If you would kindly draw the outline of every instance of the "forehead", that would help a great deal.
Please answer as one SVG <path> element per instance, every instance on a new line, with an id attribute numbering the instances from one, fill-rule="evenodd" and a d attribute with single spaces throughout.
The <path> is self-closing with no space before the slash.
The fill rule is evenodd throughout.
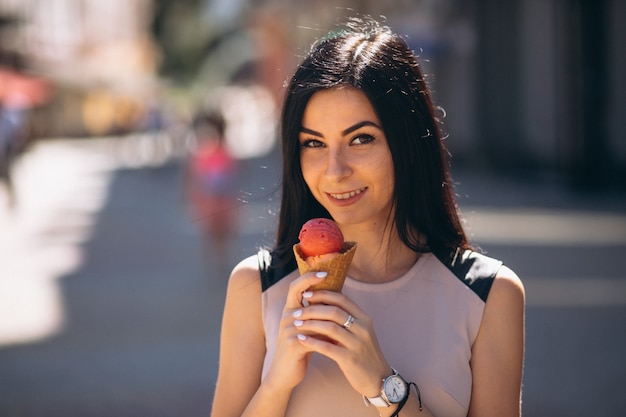
<path id="1" fill-rule="evenodd" d="M 306 106 L 303 116 L 302 124 L 306 127 L 314 127 L 311 125 L 323 125 L 336 124 L 340 127 L 346 125 L 351 125 L 366 120 L 380 124 L 378 118 L 374 109 L 366 95 L 361 91 L 352 87 L 344 87 L 318 91 L 313 94 Z"/>

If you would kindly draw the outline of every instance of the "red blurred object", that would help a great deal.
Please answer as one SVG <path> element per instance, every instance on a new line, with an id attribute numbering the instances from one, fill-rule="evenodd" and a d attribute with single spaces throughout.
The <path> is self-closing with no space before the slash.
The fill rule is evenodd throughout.
<path id="1" fill-rule="evenodd" d="M 36 76 L 20 73 L 10 69 L 0 67 L 0 101 L 5 108 L 32 108 L 45 104 L 50 100 L 52 89 L 48 80 Z"/>

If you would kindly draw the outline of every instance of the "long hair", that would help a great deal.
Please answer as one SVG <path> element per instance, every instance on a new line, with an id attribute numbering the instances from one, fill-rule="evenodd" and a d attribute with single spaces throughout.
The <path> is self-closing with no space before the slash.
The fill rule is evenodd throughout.
<path id="1" fill-rule="evenodd" d="M 312 195 L 303 178 L 300 160 L 300 149 L 298 137 L 305 108 L 312 95 L 317 91 L 348 86 L 359 89 L 367 96 L 381 122 L 393 159 L 395 182 L 393 223 L 403 243 L 416 252 L 432 251 L 443 256 L 452 256 L 460 248 L 470 248 L 460 220 L 452 188 L 448 164 L 448 155 L 430 94 L 417 58 L 404 39 L 373 20 L 352 19 L 345 29 L 317 42 L 296 70 L 287 88 L 281 118 L 281 132 L 283 167 L 281 204 L 276 245 L 273 252 L 284 262 L 293 261 L 292 247 L 297 241 L 301 224 L 314 217 L 331 217 Z M 420 240 L 420 233 L 428 238 L 425 246 Z"/>

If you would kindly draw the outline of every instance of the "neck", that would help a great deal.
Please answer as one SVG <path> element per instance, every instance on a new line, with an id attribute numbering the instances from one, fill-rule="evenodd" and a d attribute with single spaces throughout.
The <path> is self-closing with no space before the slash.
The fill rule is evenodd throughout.
<path id="1" fill-rule="evenodd" d="M 346 240 L 352 240 L 357 242 L 358 246 L 349 271 L 349 276 L 361 282 L 380 283 L 392 281 L 403 275 L 411 268 L 418 258 L 419 254 L 411 250 L 402 242 L 397 234 L 395 227 L 389 226 L 382 231 L 378 230 L 356 230 L 347 227 L 344 233 Z"/>

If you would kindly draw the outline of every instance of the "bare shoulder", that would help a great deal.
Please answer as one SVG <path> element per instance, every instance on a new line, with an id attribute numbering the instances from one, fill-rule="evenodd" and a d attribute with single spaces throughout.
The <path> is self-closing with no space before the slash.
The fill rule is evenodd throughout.
<path id="1" fill-rule="evenodd" d="M 525 302 L 525 290 L 522 281 L 515 272 L 508 267 L 503 265 L 499 270 L 495 278 L 489 295 L 489 299 L 495 299 L 498 301 L 513 302 L 516 304 L 520 303 L 523 305 Z"/>
<path id="2" fill-rule="evenodd" d="M 265 351 L 265 338 L 262 317 L 262 291 L 257 256 L 251 256 L 238 263 L 232 271 L 229 280 L 222 321 L 220 341 L 220 351 L 218 377 L 214 397 L 212 416 L 235 415 L 242 415 L 243 409 L 253 396 L 258 388 L 261 377 Z M 239 402 L 233 402 L 233 398 L 238 398 Z"/>
<path id="3" fill-rule="evenodd" d="M 261 282 L 258 259 L 257 256 L 251 256 L 239 262 L 233 269 L 230 275 L 226 295 L 226 300 L 225 311 L 226 315 L 232 311 L 239 312 L 246 311 L 260 317 L 262 287 Z"/>
<path id="4" fill-rule="evenodd" d="M 223 328 L 230 329 L 229 335 L 235 335 L 235 339 L 245 339 L 255 334 L 259 334 L 263 327 L 261 318 L 262 314 L 262 288 L 257 257 L 253 255 L 243 260 L 235 266 L 230 276 L 226 297 L 223 321 Z M 240 320 L 243 314 L 249 318 L 244 322 Z"/>
<path id="5" fill-rule="evenodd" d="M 222 325 L 222 346 L 228 346 L 227 352 L 234 352 L 244 347 L 256 346 L 257 351 L 261 351 L 263 347 L 262 299 L 262 289 L 258 264 L 256 256 L 252 256 L 240 262 L 233 270 L 230 276 L 226 297 Z M 240 319 L 247 316 L 246 320 Z"/>
<path id="6" fill-rule="evenodd" d="M 229 288 L 234 289 L 243 289 L 255 284 L 260 285 L 260 277 L 258 257 L 255 254 L 242 260 L 233 268 L 229 280 Z"/>
<path id="7" fill-rule="evenodd" d="M 471 361 L 473 382 L 469 413 L 469 417 L 506 416 L 519 416 L 521 387 L 524 352 L 524 320 L 525 298 L 524 287 L 519 277 L 508 267 L 502 266 L 497 273 L 488 296 L 479 332 L 472 348 L 472 357 Z"/>

